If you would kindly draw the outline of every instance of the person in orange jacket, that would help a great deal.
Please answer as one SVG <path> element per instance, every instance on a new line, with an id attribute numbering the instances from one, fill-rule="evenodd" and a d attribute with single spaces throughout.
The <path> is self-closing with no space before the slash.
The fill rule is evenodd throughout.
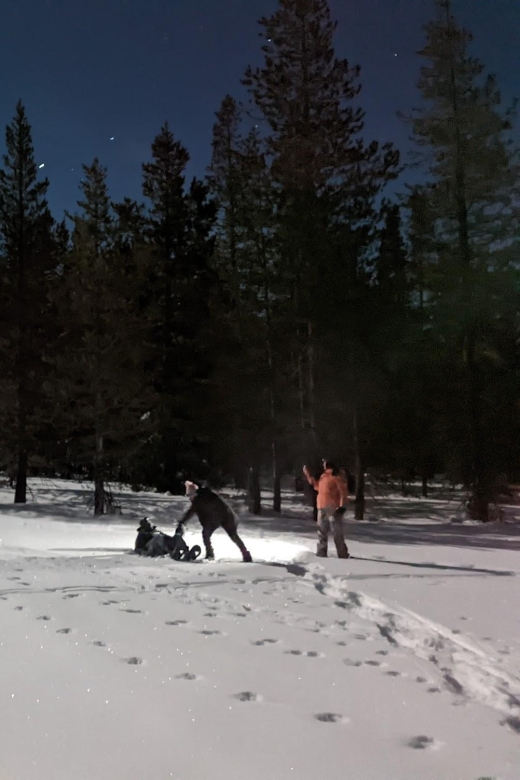
<path id="1" fill-rule="evenodd" d="M 349 558 L 349 552 L 344 537 L 343 520 L 348 499 L 348 490 L 347 483 L 344 477 L 340 475 L 334 465 L 327 460 L 323 460 L 324 471 L 319 479 L 314 479 L 306 465 L 303 469 L 304 474 L 309 483 L 317 492 L 318 524 L 318 538 L 317 557 L 327 557 L 328 539 L 331 526 L 337 553 L 339 558 Z"/>

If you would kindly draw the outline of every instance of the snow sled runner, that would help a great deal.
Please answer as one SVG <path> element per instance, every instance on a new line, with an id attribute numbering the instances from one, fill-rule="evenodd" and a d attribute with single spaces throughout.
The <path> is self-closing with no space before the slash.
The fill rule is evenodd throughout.
<path id="1" fill-rule="evenodd" d="M 178 524 L 173 540 L 175 546 L 170 555 L 174 560 L 193 561 L 199 557 L 201 553 L 201 546 L 196 545 L 190 549 L 183 538 L 184 528 L 182 524 Z"/>
<path id="2" fill-rule="evenodd" d="M 177 561 L 194 561 L 200 556 L 201 552 L 200 546 L 196 545 L 190 549 L 183 538 L 183 527 L 180 523 L 173 537 L 167 535 L 157 530 L 156 526 L 151 525 L 147 517 L 140 521 L 137 531 L 137 536 L 134 549 L 134 553 L 140 555 L 144 555 L 148 557 L 161 557 L 168 556 Z"/>

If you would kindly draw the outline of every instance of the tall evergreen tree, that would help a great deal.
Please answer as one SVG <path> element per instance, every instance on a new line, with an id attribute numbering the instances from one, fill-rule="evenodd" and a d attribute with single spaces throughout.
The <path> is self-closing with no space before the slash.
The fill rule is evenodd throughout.
<path id="1" fill-rule="evenodd" d="M 224 99 L 217 114 L 213 130 L 212 150 L 212 159 L 208 174 L 209 188 L 217 203 L 217 223 L 216 262 L 219 273 L 223 279 L 227 279 L 237 326 L 240 332 L 241 299 L 242 295 L 240 257 L 241 237 L 243 228 L 240 217 L 248 183 L 245 179 L 242 153 L 240 147 L 243 139 L 240 131 L 241 117 L 238 105 L 234 99 L 228 95 Z"/>
<path id="2" fill-rule="evenodd" d="M 323 358 L 323 343 L 329 348 L 328 331 L 344 327 L 349 289 L 336 284 L 340 279 L 346 283 L 345 265 L 351 264 L 350 276 L 355 277 L 366 263 L 368 250 L 377 235 L 366 226 L 376 222 L 375 199 L 385 184 L 397 171 L 398 155 L 389 145 L 365 144 L 361 136 L 364 120 L 363 110 L 354 103 L 359 91 L 359 69 L 336 57 L 334 49 L 335 25 L 327 0 L 280 0 L 278 9 L 271 17 L 260 19 L 265 59 L 263 67 L 247 70 L 244 81 L 267 126 L 265 137 L 271 173 L 277 185 L 279 196 L 276 212 L 282 265 L 287 279 L 291 279 L 289 296 L 293 303 L 293 330 L 299 334 L 299 343 L 294 355 L 303 430 L 307 432 L 307 452 L 315 456 L 327 443 L 327 432 L 320 421 L 321 391 L 328 392 L 320 380 Z M 341 372 L 347 368 L 346 354 L 336 354 L 335 364 L 342 366 L 335 382 L 342 382 Z"/>
<path id="3" fill-rule="evenodd" d="M 106 480 L 131 458 L 149 434 L 147 415 L 154 406 L 148 375 L 144 370 L 149 322 L 140 304 L 144 275 L 138 259 L 123 251 L 124 241 L 118 241 L 118 228 L 106 183 L 106 171 L 96 158 L 91 166 L 84 166 L 79 213 L 73 217 L 72 246 L 55 285 L 54 299 L 61 315 L 62 343 L 57 356 L 57 422 L 68 444 L 65 458 L 94 476 L 94 513 L 104 515 L 108 507 Z"/>
<path id="4" fill-rule="evenodd" d="M 166 123 L 152 144 L 152 161 L 143 165 L 143 192 L 150 205 L 148 236 L 152 259 L 151 289 L 155 298 L 158 314 L 153 336 L 157 357 L 154 372 L 157 390 L 161 397 L 161 414 L 157 421 L 157 440 L 156 467 L 160 484 L 170 490 L 178 473 L 201 458 L 201 432 L 197 430 L 197 418 L 204 401 L 205 384 L 210 368 L 204 342 L 209 323 L 209 307 L 213 278 L 210 265 L 214 242 L 212 233 L 215 217 L 215 205 L 209 200 L 207 187 L 196 178 L 187 189 L 185 182 L 185 171 L 189 158 L 188 152 L 175 138 Z"/>
<path id="5" fill-rule="evenodd" d="M 454 20 L 451 0 L 436 0 L 436 16 L 426 27 L 426 45 L 421 53 L 424 62 L 418 86 L 426 104 L 411 120 L 415 140 L 423 153 L 430 180 L 428 187 L 429 207 L 433 216 L 436 258 L 428 277 L 428 301 L 436 333 L 443 346 L 441 351 L 444 375 L 450 376 L 452 385 L 444 412 L 444 438 L 455 455 L 452 465 L 464 482 L 474 488 L 470 511 L 473 516 L 486 521 L 496 479 L 504 464 L 503 448 L 496 446 L 503 437 L 503 398 L 497 398 L 495 380 L 505 369 L 505 356 L 509 351 L 503 322 L 512 322 L 514 302 L 513 273 L 517 243 L 519 177 L 519 156 L 509 139 L 513 113 L 504 109 L 495 77 L 485 74 L 484 64 L 470 55 L 471 34 Z"/>
<path id="6" fill-rule="evenodd" d="M 284 266 L 292 272 L 294 310 L 304 352 L 296 358 L 300 368 L 300 395 L 305 398 L 307 428 L 314 448 L 322 434 L 317 432 L 316 369 L 319 313 L 316 308 L 316 301 L 327 282 L 337 274 L 333 263 L 346 263 L 345 231 L 355 232 L 363 223 L 374 217 L 374 198 L 396 169 L 398 155 L 386 144 L 381 150 L 377 143 L 365 144 L 361 136 L 364 118 L 362 109 L 353 104 L 360 88 L 358 83 L 359 69 L 336 57 L 334 50 L 334 34 L 336 29 L 327 0 L 280 0 L 278 10 L 272 17 L 261 19 L 265 63 L 262 68 L 248 69 L 244 81 L 268 125 L 266 139 L 273 176 L 278 183 L 280 193 L 279 214 Z M 363 248 L 358 240 L 354 263 L 363 263 Z M 340 246 L 333 248 L 336 238 Z"/>
<path id="7" fill-rule="evenodd" d="M 258 469 L 270 459 L 274 486 L 273 509 L 280 512 L 281 502 L 281 476 L 288 457 L 287 436 L 293 425 L 290 408 L 296 397 L 287 368 L 290 358 L 288 333 L 285 324 L 290 288 L 281 268 L 276 219 L 278 195 L 266 154 L 266 145 L 257 128 L 243 131 L 240 111 L 235 101 L 228 96 L 224 100 L 214 128 L 212 161 L 209 173 L 210 186 L 216 197 L 219 217 L 217 227 L 216 268 L 228 287 L 231 302 L 230 323 L 234 330 L 235 351 L 241 355 L 232 367 L 226 362 L 228 374 L 234 379 L 225 406 L 229 413 L 234 452 L 230 454 L 234 472 L 244 470 L 236 478 L 240 484 L 248 473 L 248 484 L 257 491 L 260 484 Z M 259 511 L 260 501 L 258 493 L 250 502 Z"/>
<path id="8" fill-rule="evenodd" d="M 42 388 L 45 368 L 46 326 L 48 322 L 47 276 L 53 264 L 54 252 L 52 233 L 53 223 L 45 198 L 48 186 L 47 179 L 39 180 L 32 141 L 31 130 L 23 104 L 19 101 L 12 123 L 6 127 L 6 152 L 0 172 L 0 252 L 2 295 L 1 305 L 2 335 L 2 370 L 4 386 L 3 434 L 9 438 L 7 449 L 14 459 L 13 468 L 16 472 L 15 503 L 26 503 L 28 459 L 35 448 L 35 431 L 40 421 L 43 401 Z"/>

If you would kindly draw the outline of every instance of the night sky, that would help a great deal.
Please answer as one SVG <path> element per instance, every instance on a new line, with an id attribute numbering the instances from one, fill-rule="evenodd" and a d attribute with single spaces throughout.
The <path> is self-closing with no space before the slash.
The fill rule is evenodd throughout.
<path id="1" fill-rule="evenodd" d="M 65 208 L 74 209 L 82 163 L 90 163 L 96 155 L 108 167 L 110 191 L 116 200 L 126 195 L 140 198 L 141 164 L 149 158 L 151 142 L 165 119 L 193 157 L 188 174 L 203 175 L 209 161 L 213 116 L 226 92 L 242 98 L 240 79 L 247 64 L 260 64 L 259 16 L 271 14 L 277 6 L 276 0 L 0 0 L 0 66 L 1 70 L 0 117 L 1 131 L 12 118 L 18 98 L 25 103 L 33 130 L 37 158 L 51 182 L 49 201 L 57 218 Z M 337 53 L 362 66 L 363 91 L 360 100 L 367 113 L 367 127 L 371 137 L 395 141 L 405 152 L 408 147 L 406 129 L 395 116 L 398 109 L 406 111 L 419 102 L 415 86 L 420 61 L 414 53 L 423 45 L 422 24 L 431 16 L 432 0 L 331 0 L 332 12 L 340 24 L 336 40 Z M 476 39 L 475 52 L 498 77 L 505 97 L 520 96 L 520 0 L 454 0 L 458 16 L 473 30 Z"/>

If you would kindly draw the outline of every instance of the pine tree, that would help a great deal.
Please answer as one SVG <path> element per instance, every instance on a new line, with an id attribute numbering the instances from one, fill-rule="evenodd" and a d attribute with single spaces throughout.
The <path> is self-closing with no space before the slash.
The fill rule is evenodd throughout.
<path id="1" fill-rule="evenodd" d="M 217 239 L 215 257 L 219 274 L 222 279 L 228 280 L 232 305 L 239 332 L 240 328 L 241 301 L 242 297 L 240 259 L 241 234 L 243 227 L 240 223 L 240 215 L 247 185 L 243 175 L 243 160 L 240 146 L 242 139 L 240 132 L 241 119 L 239 107 L 235 100 L 229 95 L 224 98 L 220 109 L 215 116 L 217 120 L 213 128 L 212 159 L 208 174 L 209 188 L 217 203 Z"/>
<path id="2" fill-rule="evenodd" d="M 454 452 L 458 476 L 473 487 L 471 510 L 472 517 L 486 520 L 501 459 L 497 457 L 496 436 L 503 427 L 497 412 L 504 407 L 495 394 L 493 361 L 504 362 L 502 322 L 511 318 L 513 301 L 513 271 L 518 221 L 519 157 L 508 138 L 513 116 L 512 111 L 504 110 L 495 77 L 485 75 L 484 65 L 468 53 L 473 36 L 453 18 L 451 0 L 436 0 L 436 16 L 426 27 L 427 44 L 420 53 L 424 61 L 418 86 L 427 106 L 414 114 L 411 121 L 415 139 L 423 155 L 430 179 L 428 186 L 429 207 L 433 216 L 436 260 L 428 276 L 428 301 L 437 335 L 444 345 L 442 352 L 444 374 L 451 377 L 452 384 L 444 419 L 444 435 Z"/>
<path id="3" fill-rule="evenodd" d="M 153 335 L 157 359 L 154 369 L 157 390 L 161 398 L 161 411 L 157 423 L 157 439 L 156 468 L 160 485 L 171 490 L 178 473 L 200 458 L 201 445 L 197 422 L 200 409 L 204 404 L 205 385 L 210 369 L 207 351 L 204 344 L 209 321 L 209 306 L 214 280 L 210 265 L 214 243 L 212 232 L 215 216 L 215 206 L 209 199 L 208 188 L 196 178 L 187 189 L 185 182 L 185 171 L 189 158 L 188 152 L 175 138 L 166 123 L 152 144 L 152 161 L 143 165 L 143 192 L 150 205 L 149 222 L 147 232 L 152 261 L 150 290 L 155 299 L 158 315 Z"/>
<path id="4" fill-rule="evenodd" d="M 229 445 L 225 456 L 237 484 L 250 486 L 256 493 L 250 504 L 260 511 L 260 483 L 258 470 L 267 450 L 265 440 L 269 429 L 268 380 L 266 373 L 266 347 L 265 288 L 266 241 L 271 220 L 265 200 L 265 182 L 262 178 L 264 165 L 257 141 L 252 134 L 243 135 L 240 110 L 232 97 L 226 96 L 218 113 L 213 133 L 213 153 L 208 180 L 217 205 L 216 246 L 214 264 L 221 280 L 228 303 L 223 309 L 228 335 L 228 343 L 219 349 L 218 374 L 226 377 L 226 393 L 219 401 L 222 432 L 216 436 Z"/>
<path id="5" fill-rule="evenodd" d="M 143 282 L 143 271 L 137 259 L 122 251 L 117 239 L 120 234 L 106 184 L 106 171 L 96 158 L 91 166 L 84 166 L 84 178 L 80 186 L 82 197 L 78 203 L 80 212 L 72 217 L 74 225 L 72 244 L 54 291 L 54 300 L 61 315 L 62 345 L 57 356 L 57 421 L 68 442 L 66 458 L 77 467 L 85 467 L 94 478 L 94 513 L 103 515 L 110 505 L 105 481 L 127 462 L 149 434 L 147 418 L 153 403 L 149 380 L 144 369 L 149 322 L 139 303 Z"/>
<path id="6" fill-rule="evenodd" d="M 256 490 L 260 484 L 258 469 L 270 459 L 273 485 L 273 510 L 279 512 L 281 507 L 281 477 L 289 457 L 288 438 L 292 437 L 297 408 L 295 389 L 288 367 L 290 363 L 289 335 L 293 318 L 286 318 L 290 307 L 290 282 L 281 267 L 276 217 L 279 195 L 271 174 L 265 142 L 257 127 L 243 130 L 241 113 L 235 101 L 228 96 L 223 103 L 214 128 L 212 162 L 209 173 L 210 186 L 216 197 L 219 215 L 215 258 L 219 275 L 227 283 L 231 302 L 230 325 L 235 327 L 235 351 L 242 356 L 233 366 L 225 365 L 233 384 L 227 397 L 228 425 L 232 430 L 235 453 L 233 461 L 244 469 L 244 474 L 237 477 L 240 483 L 247 476 L 247 483 Z M 260 507 L 259 493 L 254 495 L 251 506 Z"/>
<path id="7" fill-rule="evenodd" d="M 13 122 L 6 128 L 6 152 L 0 172 L 0 223 L 2 294 L 1 306 L 2 330 L 2 368 L 4 387 L 4 410 L 2 426 L 5 437 L 14 426 L 13 436 L 7 447 L 14 455 L 16 476 L 15 503 L 26 503 L 29 458 L 35 447 L 35 430 L 39 424 L 44 401 L 41 391 L 45 370 L 44 356 L 46 343 L 45 326 L 48 313 L 47 278 L 53 263 L 54 251 L 52 236 L 53 222 L 45 198 L 48 186 L 48 179 L 38 180 L 30 127 L 24 106 L 19 101 Z"/>
<path id="8" fill-rule="evenodd" d="M 326 443 L 327 432 L 320 418 L 322 382 L 323 344 L 327 342 L 330 329 L 337 329 L 343 323 L 348 290 L 336 283 L 340 279 L 346 281 L 344 267 L 350 264 L 350 275 L 355 277 L 365 264 L 370 245 L 376 240 L 375 231 L 366 230 L 366 225 L 376 222 L 375 198 L 389 179 L 397 174 L 398 155 L 389 145 L 365 144 L 361 136 L 364 122 L 363 110 L 354 103 L 359 93 L 359 69 L 336 57 L 334 50 L 335 28 L 327 0 L 280 0 L 278 9 L 271 17 L 260 19 L 265 59 L 264 67 L 247 70 L 244 81 L 267 126 L 265 139 L 271 174 L 277 185 L 279 199 L 276 210 L 281 261 L 285 278 L 290 280 L 289 296 L 293 304 L 293 331 L 299 335 L 294 357 L 302 430 L 306 432 L 309 459 L 316 456 Z M 345 355 L 336 355 L 335 363 L 346 368 Z M 334 302 L 330 303 L 332 281 Z"/>

